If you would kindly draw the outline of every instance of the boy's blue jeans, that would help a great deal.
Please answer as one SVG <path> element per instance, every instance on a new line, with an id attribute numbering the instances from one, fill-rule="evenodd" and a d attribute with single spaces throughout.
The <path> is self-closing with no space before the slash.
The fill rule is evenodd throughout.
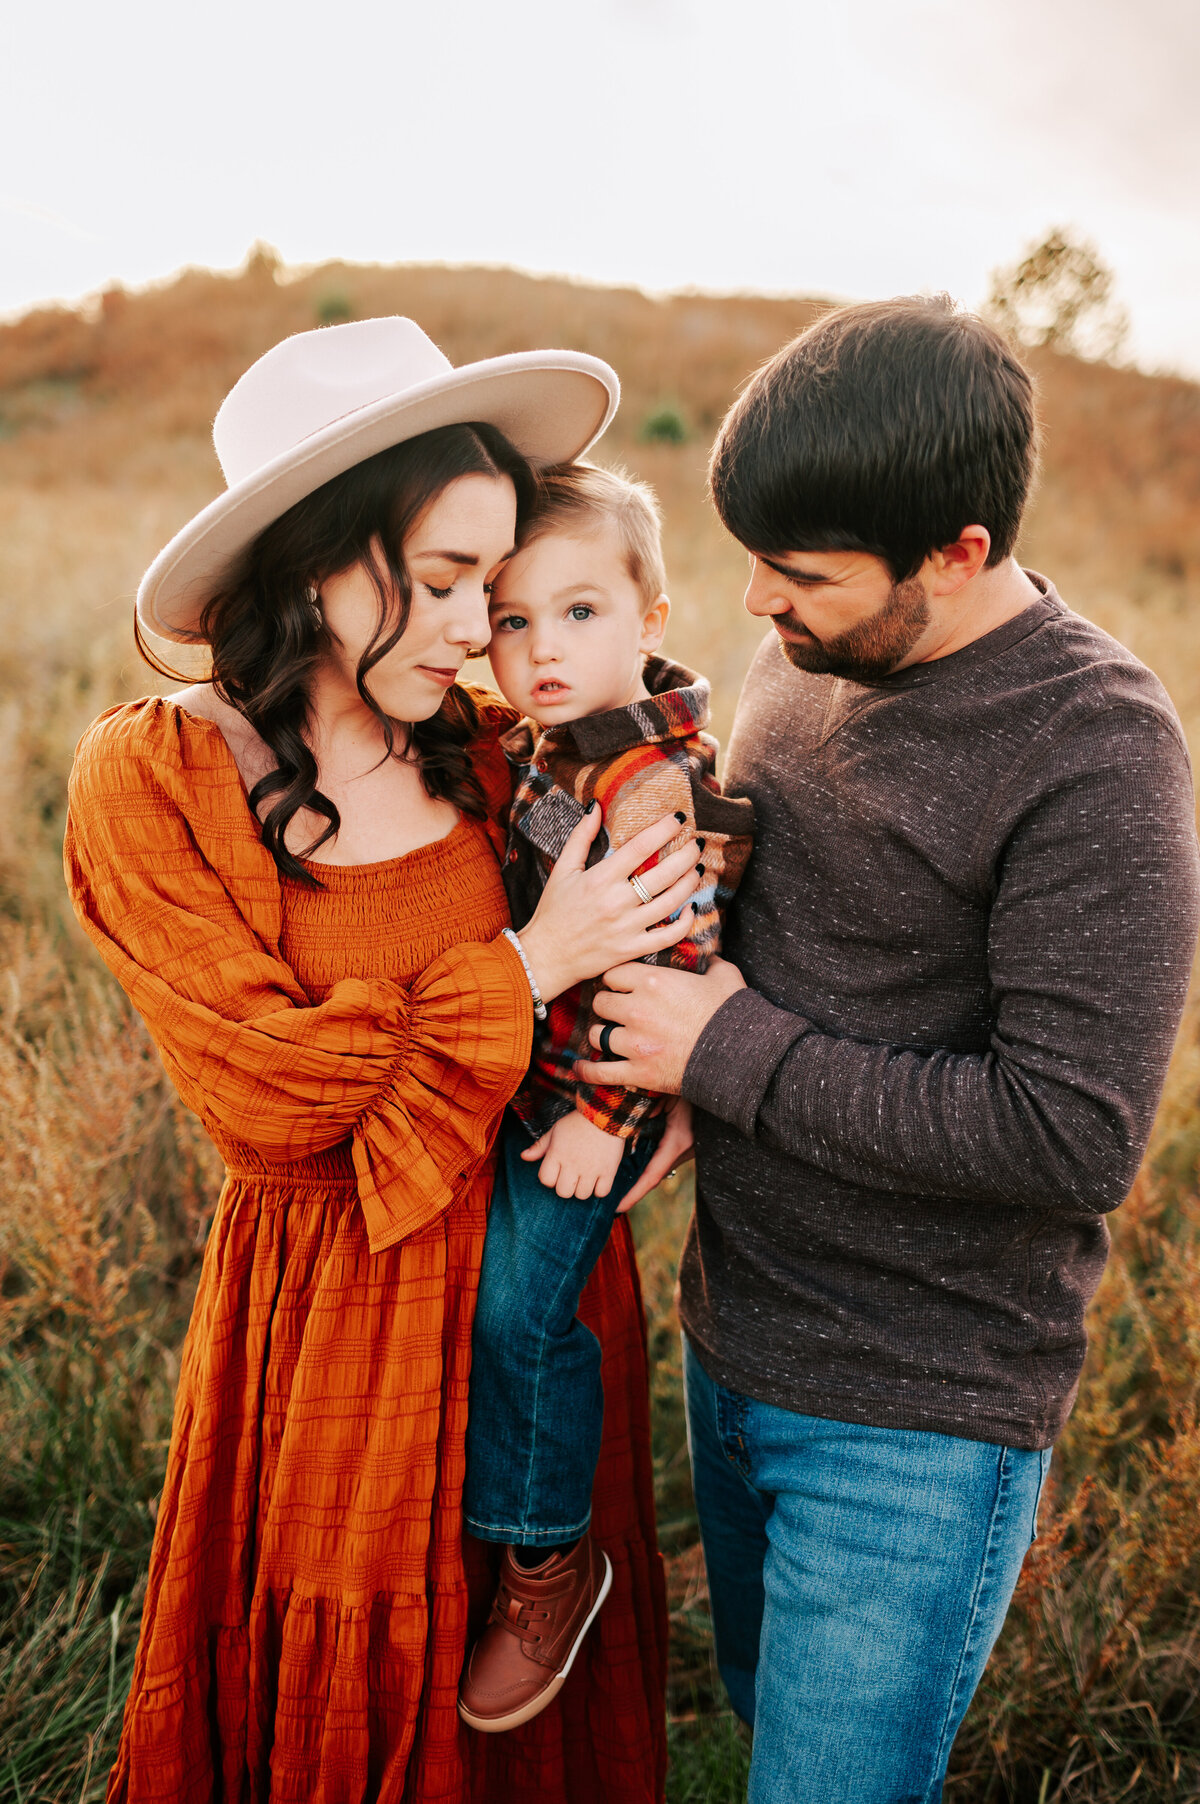
<path id="1" fill-rule="evenodd" d="M 933 1433 L 859 1426 L 801 1415 L 745 1397 L 713 1383 L 685 1337 L 684 1366 L 689 1448 L 707 1571 L 718 1664 L 736 1712 L 755 1728 L 748 1804 L 937 1804 L 953 1739 L 998 1635 L 1036 1526 L 1036 1509 L 1051 1456 Z"/>
<path id="2" fill-rule="evenodd" d="M 535 1547 L 577 1539 L 587 1529 L 603 1420 L 600 1346 L 577 1316 L 581 1293 L 611 1233 L 617 1207 L 644 1169 L 662 1133 L 662 1121 L 649 1122 L 633 1148 L 627 1148 L 608 1197 L 562 1199 L 539 1180 L 539 1164 L 520 1159 L 533 1140 L 511 1111 L 502 1126 L 474 1326 L 467 1434 L 467 1470 L 463 1507 L 466 1528 L 479 1539 Z"/>

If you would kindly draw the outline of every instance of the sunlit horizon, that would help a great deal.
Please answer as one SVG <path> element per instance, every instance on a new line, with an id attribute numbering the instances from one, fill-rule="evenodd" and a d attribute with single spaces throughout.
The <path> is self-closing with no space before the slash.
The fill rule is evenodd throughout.
<path id="1" fill-rule="evenodd" d="M 1200 57 L 1200 11 L 1183 0 L 1146 0 L 1135 16 L 1120 1 L 926 0 L 900 12 L 883 0 L 850 0 L 837 10 L 753 0 L 733 19 L 717 0 L 601 0 L 584 15 L 543 0 L 518 0 L 501 16 L 480 0 L 418 10 L 347 0 L 334 21 L 311 0 L 297 0 L 284 33 L 265 6 L 217 0 L 196 16 L 123 0 L 101 14 L 68 0 L 63 14 L 28 8 L 4 22 L 0 314 L 168 280 L 184 266 L 234 271 L 257 240 L 273 245 L 289 267 L 333 261 L 497 266 L 656 293 L 682 291 L 861 298 L 942 289 L 977 307 L 996 268 L 1010 265 L 1056 226 L 1086 237 L 1112 271 L 1131 324 L 1127 355 L 1142 367 L 1200 374 L 1200 327 L 1191 298 L 1200 286 L 1200 118 L 1190 93 Z"/>

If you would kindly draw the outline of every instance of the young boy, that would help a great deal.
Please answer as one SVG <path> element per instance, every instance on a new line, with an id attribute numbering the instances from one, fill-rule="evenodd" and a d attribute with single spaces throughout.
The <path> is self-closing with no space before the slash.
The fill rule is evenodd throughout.
<path id="1" fill-rule="evenodd" d="M 639 1178 L 662 1134 L 663 1097 L 574 1081 L 574 1064 L 590 1057 L 595 981 L 556 1000 L 536 1029 L 531 1070 L 503 1125 L 475 1322 L 463 1518 L 471 1534 L 506 1546 L 490 1623 L 469 1658 L 458 1696 L 461 1716 L 475 1729 L 502 1731 L 531 1719 L 555 1697 L 611 1583 L 611 1563 L 587 1533 L 603 1417 L 599 1345 L 576 1315 L 584 1285 L 606 1242 L 619 1205 Z M 574 464 L 545 474 L 538 506 L 492 595 L 490 658 L 500 688 L 527 717 L 504 741 L 518 774 L 504 870 L 515 928 L 527 923 L 564 841 L 593 800 L 604 812 L 593 861 L 672 811 L 695 833 L 699 860 L 693 932 L 663 959 L 701 972 L 718 948 L 721 915 L 746 865 L 753 827 L 751 803 L 721 797 L 713 773 L 717 744 L 706 732 L 709 692 L 705 680 L 656 656 L 668 616 L 657 503 L 648 487 L 595 467 Z"/>

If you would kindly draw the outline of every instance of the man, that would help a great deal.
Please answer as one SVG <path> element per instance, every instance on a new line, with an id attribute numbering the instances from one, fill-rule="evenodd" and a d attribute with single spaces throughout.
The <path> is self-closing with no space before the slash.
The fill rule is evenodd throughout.
<path id="1" fill-rule="evenodd" d="M 1003 340 L 943 298 L 854 306 L 826 316 L 756 375 L 721 427 L 709 472 L 717 511 L 751 556 L 746 606 L 773 625 L 749 672 L 728 753 L 727 789 L 755 801 L 758 847 L 730 922 L 727 959 L 702 976 L 640 965 L 613 972 L 599 1002 L 614 1063 L 583 1066 L 581 1077 L 680 1093 L 696 1107 L 697 1206 L 680 1270 L 689 1434 L 720 1666 L 736 1710 L 755 1727 L 750 1804 L 890 1804 L 940 1798 L 949 1750 L 1005 1615 L 1029 1543 L 1051 1448 L 1075 1397 L 1085 1344 L 1083 1319 L 1109 1246 L 1104 1214 L 1123 1199 L 1142 1157 L 1183 1003 L 1197 926 L 1198 877 L 1189 764 L 1177 716 L 1157 679 L 1011 556 L 1036 459 L 1032 385 Z"/>

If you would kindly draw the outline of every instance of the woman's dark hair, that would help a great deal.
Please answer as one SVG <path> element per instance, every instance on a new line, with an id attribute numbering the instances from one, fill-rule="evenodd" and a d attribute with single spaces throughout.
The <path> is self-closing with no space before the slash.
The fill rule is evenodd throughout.
<path id="1" fill-rule="evenodd" d="M 710 489 L 725 527 L 750 551 L 779 555 L 802 550 L 854 550 L 880 557 L 897 583 L 913 576 L 931 552 L 954 542 L 967 524 L 983 524 L 992 536 L 988 565 L 998 564 L 1012 552 L 1038 458 L 1032 380 L 1001 336 L 943 295 L 860 304 L 829 313 L 781 351 L 753 377 L 720 426 L 710 462 Z"/>
<path id="2" fill-rule="evenodd" d="M 532 504 L 537 483 L 529 464 L 497 428 L 481 422 L 440 427 L 376 454 L 329 481 L 270 525 L 251 546 L 234 582 L 208 600 L 201 618 L 201 636 L 211 647 L 214 690 L 245 717 L 276 757 L 276 768 L 257 781 L 248 798 L 254 812 L 267 797 L 277 798 L 262 819 L 262 838 L 282 874 L 316 887 L 317 880 L 302 862 L 339 831 L 339 810 L 317 787 L 318 765 L 305 737 L 311 674 L 329 648 L 328 634 L 315 600 L 322 581 L 361 561 L 371 577 L 379 603 L 376 628 L 356 667 L 357 692 L 379 721 L 388 757 L 416 750 L 425 791 L 479 818 L 487 813 L 483 794 L 466 751 L 479 726 L 479 713 L 467 692 L 453 686 L 433 718 L 410 725 L 390 719 L 370 693 L 368 674 L 403 638 L 412 605 L 412 587 L 403 556 L 403 541 L 422 513 L 453 480 L 472 474 L 509 477 L 516 491 L 518 527 Z M 299 856 L 288 851 L 284 836 L 293 817 L 304 807 L 324 817 L 328 825 Z M 382 569 L 371 552 L 376 539 L 383 548 Z"/>

